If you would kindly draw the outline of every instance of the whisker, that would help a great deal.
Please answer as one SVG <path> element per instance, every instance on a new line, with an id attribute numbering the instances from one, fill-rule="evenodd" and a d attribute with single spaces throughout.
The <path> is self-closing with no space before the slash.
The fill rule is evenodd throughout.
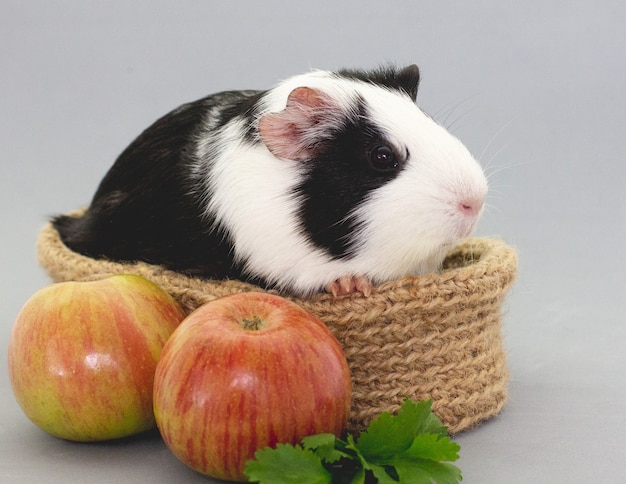
<path id="1" fill-rule="evenodd" d="M 485 170 L 485 175 L 490 183 L 499 173 L 504 171 L 524 166 L 528 166 L 532 162 L 521 162 L 513 164 L 498 166 L 492 166 L 489 170 Z"/>
<path id="2" fill-rule="evenodd" d="M 484 207 L 485 212 L 489 212 L 490 213 L 494 211 L 494 210 L 498 212 L 498 213 L 502 213 L 502 209 L 499 206 L 488 203 L 486 203 Z"/>
<path id="3" fill-rule="evenodd" d="M 491 170 L 493 161 L 505 150 L 509 148 L 512 144 L 514 142 L 510 141 L 505 144 L 489 157 L 489 158 L 490 159 L 483 163 L 486 171 Z M 502 169 L 502 167 L 499 168 Z"/>
<path id="4" fill-rule="evenodd" d="M 455 127 L 455 126 L 461 119 L 465 118 L 468 114 L 468 112 L 462 114 L 453 120 L 454 121 L 447 126 L 447 130 L 452 133 L 454 131 Z"/>
<path id="5" fill-rule="evenodd" d="M 431 118 L 436 119 L 440 117 L 440 116 L 448 114 L 449 112 L 454 110 L 458 104 L 456 101 L 450 101 L 452 102 L 448 102 L 442 106 L 439 110 L 432 114 Z"/>
<path id="6" fill-rule="evenodd" d="M 501 188 L 511 188 L 509 187 L 503 186 L 505 187 L 498 186 L 496 187 L 491 187 L 487 196 L 488 199 L 495 198 L 501 198 L 505 195 L 504 194 L 501 190 Z"/>
<path id="7" fill-rule="evenodd" d="M 476 97 L 479 94 L 473 94 L 464 98 L 460 101 L 453 101 L 447 103 L 432 116 L 434 120 L 443 117 L 443 119 L 438 123 L 445 127 L 449 130 L 450 128 L 447 123 L 451 115 L 458 109 L 465 104 L 470 100 Z"/>
<path id="8" fill-rule="evenodd" d="M 490 139 L 482 151 L 478 158 L 478 160 L 482 162 L 483 158 L 488 150 L 500 134 L 513 123 L 513 122 L 520 117 L 517 115 L 512 117 L 509 121 L 503 124 Z M 492 159 L 496 156 L 492 156 L 490 160 L 494 160 Z M 487 168 L 488 164 L 487 166 L 484 168 Z"/>

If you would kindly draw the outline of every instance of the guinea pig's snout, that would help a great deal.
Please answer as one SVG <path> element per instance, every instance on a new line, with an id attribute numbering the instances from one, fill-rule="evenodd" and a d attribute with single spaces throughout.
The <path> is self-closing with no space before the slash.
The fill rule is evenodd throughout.
<path id="1" fill-rule="evenodd" d="M 472 197 L 464 198 L 458 203 L 458 207 L 461 213 L 462 213 L 469 217 L 474 217 L 479 215 L 484 205 L 485 197 L 483 196 Z"/>
<path id="2" fill-rule="evenodd" d="M 481 193 L 479 194 L 475 193 L 470 195 L 467 194 L 458 198 L 456 204 L 456 212 L 454 230 L 455 237 L 462 238 L 469 236 L 473 231 L 482 212 L 485 202 L 486 194 Z"/>

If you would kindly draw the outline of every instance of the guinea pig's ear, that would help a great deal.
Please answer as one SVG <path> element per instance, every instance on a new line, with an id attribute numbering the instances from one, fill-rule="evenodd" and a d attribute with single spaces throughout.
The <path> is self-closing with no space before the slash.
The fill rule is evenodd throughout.
<path id="1" fill-rule="evenodd" d="M 337 118 L 341 117 L 340 108 L 331 97 L 319 90 L 308 87 L 297 87 L 289 94 L 285 109 L 279 112 L 266 114 L 259 118 L 258 128 L 261 139 L 271 153 L 280 158 L 302 161 L 311 158 L 316 144 L 327 135 L 330 126 L 337 124 Z"/>
<path id="2" fill-rule="evenodd" d="M 399 71 L 397 75 L 397 81 L 399 85 L 411 98 L 415 102 L 417 97 L 418 87 L 420 79 L 420 74 L 418 66 L 413 64 Z"/>

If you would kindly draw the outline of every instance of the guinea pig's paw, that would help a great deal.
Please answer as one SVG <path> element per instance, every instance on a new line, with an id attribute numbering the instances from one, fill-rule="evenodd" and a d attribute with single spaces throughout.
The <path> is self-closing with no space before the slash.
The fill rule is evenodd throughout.
<path id="1" fill-rule="evenodd" d="M 367 277 L 362 275 L 358 276 L 353 276 L 345 275 L 326 286 L 326 291 L 330 293 L 334 296 L 338 296 L 356 293 L 362 293 L 366 298 L 370 295 L 372 287 L 371 282 Z"/>

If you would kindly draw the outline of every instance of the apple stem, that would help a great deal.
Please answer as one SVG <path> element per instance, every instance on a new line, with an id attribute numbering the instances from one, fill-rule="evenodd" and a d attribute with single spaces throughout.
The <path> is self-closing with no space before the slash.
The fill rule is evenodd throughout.
<path id="1" fill-rule="evenodd" d="M 242 321 L 242 325 L 243 329 L 248 330 L 254 330 L 252 331 L 260 330 L 263 326 L 263 322 L 260 317 L 255 315 L 251 318 L 244 318 Z"/>

